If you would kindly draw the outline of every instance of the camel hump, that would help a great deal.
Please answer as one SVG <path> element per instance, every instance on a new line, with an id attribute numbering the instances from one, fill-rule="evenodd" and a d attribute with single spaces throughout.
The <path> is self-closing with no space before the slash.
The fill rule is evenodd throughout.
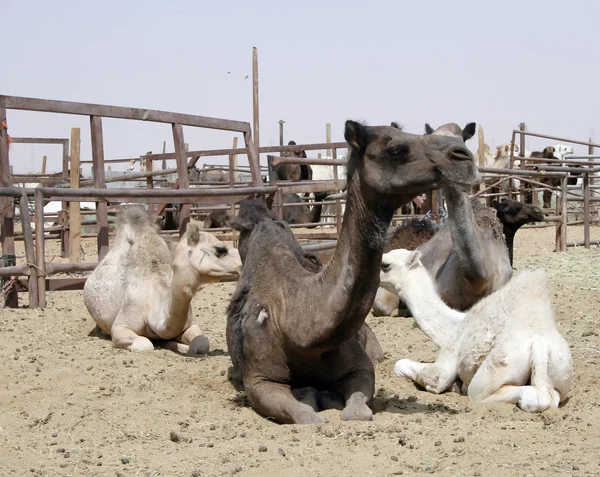
<path id="1" fill-rule="evenodd" d="M 127 224 L 133 227 L 138 228 L 142 228 L 150 225 L 150 219 L 148 214 L 146 210 L 141 207 L 135 206 L 130 207 L 122 208 L 117 216 L 117 224 L 120 226 Z"/>

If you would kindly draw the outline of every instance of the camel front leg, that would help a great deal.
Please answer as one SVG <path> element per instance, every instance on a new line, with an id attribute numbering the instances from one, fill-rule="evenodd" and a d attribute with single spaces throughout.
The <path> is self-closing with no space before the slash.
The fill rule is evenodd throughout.
<path id="1" fill-rule="evenodd" d="M 396 376 L 410 379 L 424 388 L 429 392 L 437 394 L 444 392 L 456 382 L 457 377 L 456 368 L 454 360 L 440 359 L 433 363 L 419 363 L 411 360 L 405 359 L 397 361 L 394 368 L 394 372 Z"/>
<path id="2" fill-rule="evenodd" d="M 501 387 L 498 391 L 483 399 L 477 402 L 486 403 L 502 402 L 516 404 L 518 407 L 527 412 L 542 412 L 549 408 L 557 408 L 560 400 L 560 395 L 555 389 L 548 392 L 542 391 L 533 386 L 522 386 L 506 385 Z"/>
<path id="3" fill-rule="evenodd" d="M 345 400 L 345 406 L 340 416 L 341 420 L 350 420 L 371 421 L 374 414 L 368 405 L 374 395 L 375 379 L 373 364 L 358 340 L 350 339 L 329 356 L 331 369 L 348 370 L 342 376 L 332 384 L 331 390 L 340 395 Z"/>
<path id="4" fill-rule="evenodd" d="M 125 349 L 132 351 L 149 351 L 154 349 L 152 342 L 147 338 L 139 335 L 132 330 L 122 325 L 116 325 L 111 330 L 111 337 L 114 347 Z"/>
<path id="5" fill-rule="evenodd" d="M 326 422 L 326 419 L 316 413 L 311 406 L 300 402 L 293 396 L 290 386 L 261 379 L 256 379 L 249 382 L 245 380 L 244 385 L 249 400 L 254 409 L 266 417 L 271 418 L 280 423 L 285 424 L 317 424 Z"/>
<path id="6" fill-rule="evenodd" d="M 210 344 L 208 339 L 203 335 L 202 335 L 200 327 L 194 322 L 190 327 L 185 330 L 182 334 L 176 337 L 174 341 L 170 341 L 164 346 L 168 349 L 175 352 L 192 356 L 207 354 L 210 349 Z"/>

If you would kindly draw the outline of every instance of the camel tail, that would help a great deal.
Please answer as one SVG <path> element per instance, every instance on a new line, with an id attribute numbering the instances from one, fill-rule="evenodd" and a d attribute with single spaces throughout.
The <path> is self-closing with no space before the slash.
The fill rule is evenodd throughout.
<path id="1" fill-rule="evenodd" d="M 141 228 L 150 225 L 150 220 L 149 216 L 147 212 L 144 208 L 137 206 L 129 206 L 121 209 L 118 214 L 116 219 L 118 226 L 122 227 L 123 225 L 127 224 L 133 227 L 137 228 Z"/>

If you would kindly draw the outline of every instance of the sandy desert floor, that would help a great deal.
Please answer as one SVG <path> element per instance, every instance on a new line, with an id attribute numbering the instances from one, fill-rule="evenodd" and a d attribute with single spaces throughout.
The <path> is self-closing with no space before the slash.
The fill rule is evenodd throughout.
<path id="1" fill-rule="evenodd" d="M 243 393 L 236 392 L 225 376 L 230 363 L 225 342 L 225 311 L 235 283 L 212 285 L 200 292 L 193 301 L 195 317 L 211 341 L 212 352 L 207 357 L 189 358 L 162 349 L 140 354 L 113 349 L 111 342 L 99 336 L 78 292 L 49 292 L 46 310 L 0 309 L 0 475 L 88 476 L 293 476 L 407 475 L 440 474 L 447 476 L 511 476 L 600 475 L 600 392 L 598 387 L 600 351 L 598 320 L 600 313 L 600 249 L 572 249 L 563 254 L 553 252 L 554 228 L 522 230 L 517 235 L 515 257 L 516 273 L 527 267 L 545 268 L 549 274 L 552 299 L 560 329 L 571 344 L 576 370 L 571 398 L 560 410 L 531 415 L 508 405 L 470 405 L 466 397 L 455 394 L 433 395 L 416 388 L 411 382 L 393 376 L 393 363 L 403 357 L 432 362 L 437 351 L 410 318 L 367 317 L 387 356 L 377 368 L 376 396 L 373 402 L 373 422 L 340 422 L 338 410 L 323 412 L 329 423 L 316 426 L 280 426 L 254 413 Z M 569 228 L 569 240 L 582 238 L 582 228 Z M 94 244 L 89 242 L 87 259 L 93 259 Z"/>

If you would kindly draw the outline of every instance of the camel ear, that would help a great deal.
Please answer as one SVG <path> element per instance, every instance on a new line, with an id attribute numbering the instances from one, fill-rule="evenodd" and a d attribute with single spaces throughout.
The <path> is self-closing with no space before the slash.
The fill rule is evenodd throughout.
<path id="1" fill-rule="evenodd" d="M 428 135 L 429 135 L 433 134 L 434 130 L 427 122 L 425 125 L 425 134 Z"/>
<path id="2" fill-rule="evenodd" d="M 462 137 L 465 142 L 469 139 L 473 137 L 476 131 L 476 123 L 474 122 L 470 122 L 472 123 L 468 123 L 462 131 Z"/>
<path id="3" fill-rule="evenodd" d="M 188 245 L 192 246 L 196 246 L 200 240 L 200 232 L 198 226 L 194 224 L 188 223 L 186 231 L 187 231 L 188 238 L 187 239 Z"/>
<path id="4" fill-rule="evenodd" d="M 406 264 L 409 269 L 415 268 L 419 266 L 419 261 L 422 255 L 421 251 L 415 250 L 409 254 L 406 260 Z"/>
<path id="5" fill-rule="evenodd" d="M 404 128 L 401 126 L 396 122 L 392 122 L 391 125 L 391 127 L 393 127 L 397 129 L 401 130 Z"/>
<path id="6" fill-rule="evenodd" d="M 347 120 L 345 124 L 345 129 L 344 136 L 349 145 L 353 148 L 359 150 L 364 150 L 368 142 L 368 135 L 365 126 L 357 122 L 351 120 Z"/>

